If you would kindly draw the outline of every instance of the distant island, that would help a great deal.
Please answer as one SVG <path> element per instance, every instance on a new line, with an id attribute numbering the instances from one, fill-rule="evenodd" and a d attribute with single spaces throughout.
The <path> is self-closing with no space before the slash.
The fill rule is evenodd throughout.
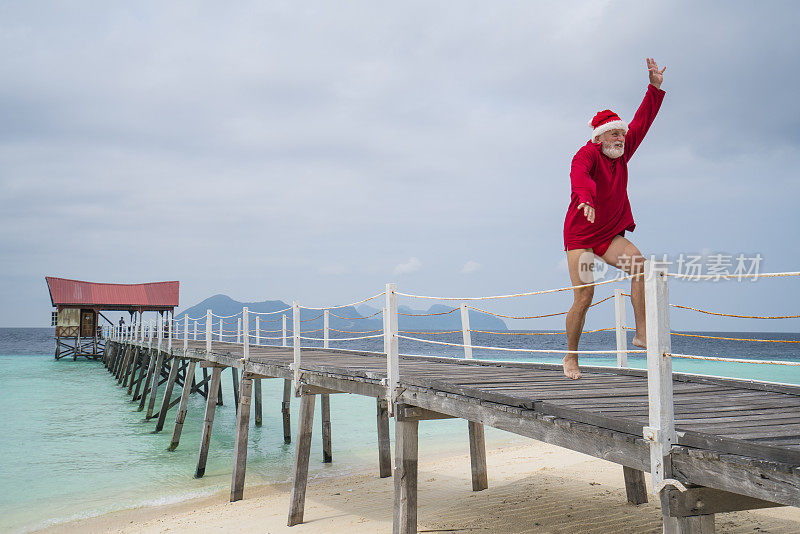
<path id="1" fill-rule="evenodd" d="M 285 312 L 261 317 L 262 330 L 275 330 L 280 328 L 280 319 L 284 313 L 287 317 L 287 328 L 291 328 L 292 313 L 291 305 L 279 300 L 267 300 L 259 302 L 241 302 L 219 293 L 175 315 L 176 321 L 187 315 L 191 318 L 204 318 L 198 323 L 201 329 L 207 309 L 211 309 L 214 314 L 220 316 L 228 316 L 240 313 L 245 306 L 252 312 L 262 313 L 273 312 L 290 308 Z M 399 306 L 399 330 L 414 331 L 461 330 L 461 316 L 458 310 L 448 313 L 455 307 L 437 304 L 425 310 L 413 309 L 407 306 Z M 330 328 L 347 331 L 365 331 L 382 329 L 383 323 L 379 308 L 363 304 L 356 308 L 351 306 L 330 310 Z M 496 331 L 508 331 L 507 325 L 502 319 L 469 309 L 470 329 Z M 299 318 L 304 321 L 302 330 L 312 330 L 323 327 L 322 311 L 301 309 Z M 228 319 L 235 328 L 236 318 Z M 214 318 L 214 327 L 216 330 L 219 319 Z"/>

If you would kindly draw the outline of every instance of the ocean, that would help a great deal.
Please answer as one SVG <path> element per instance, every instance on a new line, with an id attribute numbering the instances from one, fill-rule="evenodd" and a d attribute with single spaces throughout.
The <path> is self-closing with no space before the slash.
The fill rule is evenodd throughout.
<path id="1" fill-rule="evenodd" d="M 153 433 L 154 421 L 145 421 L 142 413 L 99 362 L 67 359 L 55 361 L 52 328 L 0 328 L 0 404 L 4 412 L 0 444 L 0 531 L 25 532 L 51 524 L 131 508 L 179 501 L 229 489 L 233 456 L 235 411 L 233 406 L 230 371 L 223 373 L 224 406 L 217 408 L 205 477 L 194 479 L 205 400 L 198 395 L 192 395 L 180 445 L 176 451 L 167 451 L 174 419 L 174 408 L 169 415 L 163 432 Z M 333 464 L 323 464 L 318 419 L 315 425 L 310 478 L 336 476 L 372 468 L 377 472 L 377 446 L 374 400 L 352 395 L 331 396 Z M 290 478 L 295 445 L 283 443 L 280 408 L 283 380 L 262 380 L 264 405 L 262 427 L 251 426 L 247 470 L 247 485 L 287 482 Z M 800 361 L 800 344 L 727 341 L 672 336 L 672 351 L 678 353 L 766 360 Z M 683 360 L 673 360 L 674 371 L 800 384 L 800 367 Z M 461 420 L 428 421 L 420 425 L 420 454 L 468 454 L 467 427 Z M 473 333 L 473 345 L 565 349 L 564 336 L 502 336 Z M 558 363 L 560 356 L 522 354 L 475 349 L 474 358 Z M 401 340 L 401 353 L 463 356 L 463 349 Z M 581 350 L 598 350 L 616 347 L 614 332 L 600 332 L 582 337 Z M 727 337 L 800 340 L 800 333 L 716 332 L 703 334 Z M 522 441 L 526 439 L 487 427 L 486 432 L 488 447 Z M 382 340 L 338 341 L 334 346 L 381 351 Z M 585 365 L 616 365 L 614 355 L 581 358 Z M 460 334 L 418 336 L 460 344 Z M 643 355 L 629 355 L 630 367 L 645 367 Z M 294 433 L 299 402 L 291 403 Z"/>

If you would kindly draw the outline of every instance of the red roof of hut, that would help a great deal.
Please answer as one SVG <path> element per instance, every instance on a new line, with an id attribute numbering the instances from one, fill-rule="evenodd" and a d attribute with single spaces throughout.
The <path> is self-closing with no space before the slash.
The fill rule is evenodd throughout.
<path id="1" fill-rule="evenodd" d="M 179 281 L 172 281 L 136 284 L 118 284 L 89 282 L 52 277 L 46 277 L 47 282 L 53 306 L 60 308 L 65 307 L 82 307 L 103 310 L 134 311 L 155 311 L 173 309 L 179 305 Z"/>

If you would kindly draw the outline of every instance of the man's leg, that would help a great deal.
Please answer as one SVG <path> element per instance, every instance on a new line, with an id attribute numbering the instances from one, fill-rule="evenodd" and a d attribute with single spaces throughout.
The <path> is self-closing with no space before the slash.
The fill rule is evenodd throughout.
<path id="1" fill-rule="evenodd" d="M 594 286 L 574 288 L 574 302 L 566 317 L 566 326 L 568 350 L 578 350 L 579 340 L 584 324 L 586 313 L 592 301 L 594 290 Z M 579 286 L 585 284 L 592 283 L 594 279 L 592 270 L 595 254 L 589 249 L 574 249 L 567 251 L 567 260 L 570 277 L 573 286 Z M 564 375 L 572 380 L 581 378 L 577 353 L 566 354 L 563 360 Z"/>
<path id="2" fill-rule="evenodd" d="M 637 274 L 643 272 L 645 259 L 637 247 L 625 237 L 618 235 L 614 239 L 602 258 L 607 263 L 624 271 L 628 274 Z M 644 290 L 644 276 L 631 279 L 631 301 L 633 306 L 636 330 L 632 343 L 634 346 L 646 348 L 646 332 Z"/>

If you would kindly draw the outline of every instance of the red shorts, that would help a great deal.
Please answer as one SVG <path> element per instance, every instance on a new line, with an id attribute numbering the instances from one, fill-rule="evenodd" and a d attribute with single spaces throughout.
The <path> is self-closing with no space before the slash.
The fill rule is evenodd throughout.
<path id="1" fill-rule="evenodd" d="M 598 256 L 602 256 L 607 251 L 611 244 L 614 238 L 612 238 L 606 242 L 592 248 L 592 251 Z M 624 230 L 617 235 L 624 236 Z"/>

